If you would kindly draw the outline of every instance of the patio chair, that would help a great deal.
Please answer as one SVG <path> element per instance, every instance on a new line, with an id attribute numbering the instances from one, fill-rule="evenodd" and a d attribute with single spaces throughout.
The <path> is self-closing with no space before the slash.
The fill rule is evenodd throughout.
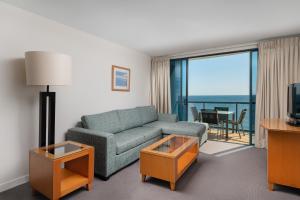
<path id="1" fill-rule="evenodd" d="M 241 135 L 240 131 L 242 130 L 244 137 L 245 135 L 243 124 L 244 120 L 246 115 L 247 109 L 243 109 L 240 114 L 239 119 L 236 121 L 229 121 L 229 123 L 231 123 L 233 127 L 236 126 L 236 132 L 239 133 L 239 136 L 241 140 Z"/>
<path id="2" fill-rule="evenodd" d="M 191 107 L 191 111 L 193 116 L 194 121 L 199 121 L 200 123 L 200 115 L 196 107 L 194 106 L 195 107 Z"/>
<path id="3" fill-rule="evenodd" d="M 202 122 L 208 123 L 204 121 L 203 122 L 202 114 L 204 112 L 209 112 L 210 113 L 216 111 L 213 109 L 201 109 L 199 115 L 200 117 L 199 118 L 201 119 L 201 123 Z"/>
<path id="4" fill-rule="evenodd" d="M 227 123 L 226 122 L 228 115 L 221 114 L 217 114 L 219 115 L 218 118 L 219 116 L 219 121 L 223 123 Z M 214 107 L 214 110 L 219 111 L 229 111 L 229 107 Z"/>
<path id="5" fill-rule="evenodd" d="M 214 107 L 215 110 L 220 111 L 229 111 L 229 107 Z"/>
<path id="6" fill-rule="evenodd" d="M 220 122 L 218 116 L 218 114 L 216 110 L 208 109 L 201 109 L 202 122 L 208 123 L 212 127 L 218 128 L 217 129 L 217 138 L 219 137 L 219 133 L 220 135 L 224 133 L 224 130 L 223 123 Z"/>
<path id="7" fill-rule="evenodd" d="M 201 112 L 214 112 L 216 110 L 212 109 L 201 109 Z"/>

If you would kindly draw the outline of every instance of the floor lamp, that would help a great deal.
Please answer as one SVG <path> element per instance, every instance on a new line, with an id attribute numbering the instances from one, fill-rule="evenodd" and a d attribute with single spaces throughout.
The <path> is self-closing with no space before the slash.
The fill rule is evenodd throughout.
<path id="1" fill-rule="evenodd" d="M 46 86 L 46 91 L 40 91 L 39 116 L 39 145 L 40 147 L 53 144 L 55 143 L 55 105 L 56 93 L 48 91 L 50 86 L 67 85 L 71 85 L 71 57 L 63 54 L 49 52 L 37 51 L 30 51 L 25 53 L 25 59 L 26 77 L 27 85 L 33 85 Z"/>

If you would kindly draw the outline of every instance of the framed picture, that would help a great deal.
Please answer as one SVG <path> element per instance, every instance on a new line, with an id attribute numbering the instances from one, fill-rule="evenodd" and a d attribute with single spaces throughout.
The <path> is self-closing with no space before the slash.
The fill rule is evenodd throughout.
<path id="1" fill-rule="evenodd" d="M 129 68 L 116 66 L 113 65 L 112 68 L 112 90 L 115 91 L 130 91 L 130 70 Z"/>

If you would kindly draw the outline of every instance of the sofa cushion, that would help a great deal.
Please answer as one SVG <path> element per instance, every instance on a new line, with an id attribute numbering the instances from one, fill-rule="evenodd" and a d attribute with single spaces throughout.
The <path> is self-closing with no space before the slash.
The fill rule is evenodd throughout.
<path id="1" fill-rule="evenodd" d="M 161 135 L 161 130 L 160 128 L 148 127 L 139 127 L 131 129 L 115 134 L 116 146 L 117 150 L 117 154 L 120 154 L 133 148 L 145 142 Z"/>
<path id="2" fill-rule="evenodd" d="M 114 133 L 119 132 L 123 129 L 122 128 L 119 117 L 117 111 L 108 111 L 110 112 L 100 113 L 102 114 L 88 115 L 82 116 L 82 121 L 84 128 L 85 128 L 102 131 L 110 133 Z"/>
<path id="3" fill-rule="evenodd" d="M 178 129 L 180 126 L 180 129 L 185 129 L 187 133 L 188 136 L 189 132 L 191 133 L 193 132 L 197 132 L 198 137 L 202 137 L 202 136 L 205 132 L 207 128 L 206 125 L 200 123 L 188 122 L 184 121 L 180 121 L 176 123 L 178 125 Z"/>
<path id="4" fill-rule="evenodd" d="M 158 119 L 158 115 L 155 108 L 153 107 L 155 106 L 145 106 L 143 107 L 137 107 L 138 112 L 143 124 L 144 124 L 155 121 Z"/>
<path id="5" fill-rule="evenodd" d="M 133 128 L 144 125 L 139 115 L 139 113 L 138 109 L 134 108 L 133 109 L 129 109 L 119 110 L 118 111 L 119 116 L 122 127 L 122 131 L 125 130 L 132 128 Z"/>
<path id="6" fill-rule="evenodd" d="M 163 134 L 173 134 L 186 135 L 200 137 L 204 134 L 206 130 L 206 126 L 202 124 L 197 123 L 187 122 L 182 121 L 174 123 L 170 122 L 156 121 L 155 122 L 149 123 L 144 125 L 144 127 L 150 127 L 161 128 Z"/>
<path id="7" fill-rule="evenodd" d="M 143 127 L 148 127 L 159 128 L 163 129 L 161 128 L 166 127 L 173 125 L 171 124 L 175 124 L 174 123 L 163 121 L 153 121 L 155 122 L 151 122 L 143 125 Z"/>
<path id="8" fill-rule="evenodd" d="M 177 116 L 176 114 L 172 114 L 158 113 L 158 121 L 171 122 L 177 122 Z"/>

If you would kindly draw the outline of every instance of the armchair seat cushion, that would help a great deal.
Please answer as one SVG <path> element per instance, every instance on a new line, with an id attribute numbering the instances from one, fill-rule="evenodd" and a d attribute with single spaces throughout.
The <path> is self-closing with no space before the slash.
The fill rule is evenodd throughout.
<path id="1" fill-rule="evenodd" d="M 115 134 L 116 146 L 116 150 L 117 154 L 120 154 L 129 150 L 135 147 L 152 139 L 161 135 L 161 128 L 151 127 L 139 127 L 131 129 Z"/>

